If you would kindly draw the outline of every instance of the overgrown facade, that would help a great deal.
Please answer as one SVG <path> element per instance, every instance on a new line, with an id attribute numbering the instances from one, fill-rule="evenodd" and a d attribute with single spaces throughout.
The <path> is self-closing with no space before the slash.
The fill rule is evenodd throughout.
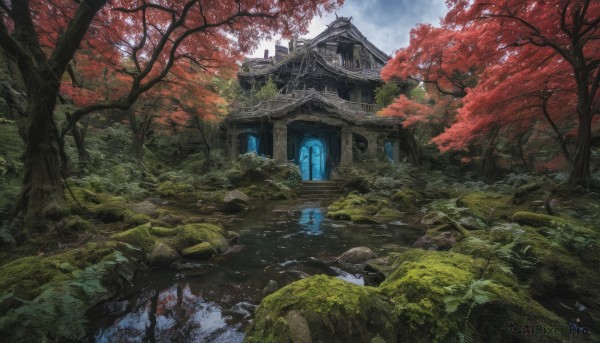
<path id="1" fill-rule="evenodd" d="M 231 159 L 241 153 L 251 152 L 272 157 L 279 161 L 291 161 L 299 165 L 304 180 L 327 180 L 336 168 L 348 166 L 357 161 L 372 160 L 383 160 L 398 161 L 407 157 L 408 153 L 404 143 L 406 138 L 398 118 L 384 118 L 376 115 L 378 107 L 375 103 L 375 89 L 383 84 L 379 72 L 390 57 L 367 40 L 351 22 L 351 18 L 340 17 L 330 24 L 326 30 L 313 39 L 291 41 L 288 47 L 276 46 L 275 56 L 269 57 L 266 50 L 264 58 L 246 59 L 238 75 L 242 91 L 250 97 L 271 79 L 277 85 L 277 95 L 262 101 L 253 101 L 254 106 L 238 108 L 229 115 L 226 122 L 227 128 L 228 153 Z M 404 92 L 408 90 L 409 83 L 399 83 Z"/>

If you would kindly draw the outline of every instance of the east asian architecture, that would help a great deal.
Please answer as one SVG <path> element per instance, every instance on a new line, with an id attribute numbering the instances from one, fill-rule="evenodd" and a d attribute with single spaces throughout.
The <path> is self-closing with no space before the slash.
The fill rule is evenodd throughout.
<path id="1" fill-rule="evenodd" d="M 226 121 L 228 153 L 231 159 L 242 153 L 252 152 L 271 157 L 278 161 L 290 161 L 299 165 L 303 180 L 328 180 L 335 169 L 349 166 L 356 161 L 385 160 L 392 162 L 404 159 L 408 153 L 403 144 L 405 136 L 398 118 L 380 117 L 375 114 L 379 109 L 375 102 L 375 89 L 383 84 L 380 75 L 381 68 L 391 58 L 367 40 L 351 22 L 351 18 L 339 17 L 314 39 L 293 39 L 288 47 L 276 46 L 274 57 L 265 52 L 264 58 L 250 58 L 245 60 L 238 75 L 239 82 L 244 93 L 251 97 L 254 92 L 271 80 L 276 84 L 278 91 L 275 97 L 258 102 L 253 106 L 240 108 L 231 112 Z M 400 87 L 407 92 L 410 86 L 408 82 L 399 82 Z"/>

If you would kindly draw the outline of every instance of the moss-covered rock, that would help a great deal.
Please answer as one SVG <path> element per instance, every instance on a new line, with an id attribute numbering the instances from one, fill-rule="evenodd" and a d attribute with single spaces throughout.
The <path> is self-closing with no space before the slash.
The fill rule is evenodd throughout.
<path id="1" fill-rule="evenodd" d="M 286 342 L 297 341 L 302 337 L 309 337 L 315 342 L 367 342 L 378 335 L 388 342 L 396 342 L 395 318 L 393 316 L 391 306 L 375 288 L 357 286 L 335 278 L 322 275 L 316 275 L 293 283 L 264 298 L 256 312 L 254 321 L 247 330 L 245 342 L 252 343 Z"/>
<path id="2" fill-rule="evenodd" d="M 174 236 L 177 234 L 178 230 L 176 229 L 157 226 L 152 225 L 151 232 L 153 235 L 161 237 L 165 237 Z"/>
<path id="3" fill-rule="evenodd" d="M 391 196 L 390 200 L 399 206 L 403 210 L 407 210 L 416 209 L 420 201 L 425 200 L 422 194 L 414 190 L 410 189 L 403 189 L 398 191 Z"/>
<path id="4" fill-rule="evenodd" d="M 93 224 L 87 220 L 84 219 L 77 215 L 73 216 L 63 219 L 63 227 L 66 232 L 73 233 L 82 232 L 90 230 L 93 228 Z"/>
<path id="5" fill-rule="evenodd" d="M 470 212 L 489 223 L 502 219 L 506 219 L 510 217 L 514 211 L 513 201 L 511 196 L 488 192 L 474 192 L 458 198 L 457 205 L 463 207 L 468 208 Z"/>
<path id="6" fill-rule="evenodd" d="M 183 249 L 182 254 L 184 257 L 202 259 L 211 257 L 217 254 L 217 251 L 213 245 L 209 242 L 203 242 L 193 246 Z"/>
<path id="7" fill-rule="evenodd" d="M 191 184 L 173 181 L 164 181 L 159 184 L 157 190 L 158 194 L 164 197 L 173 197 L 181 195 L 190 194 L 194 192 L 195 190 Z"/>
<path id="8" fill-rule="evenodd" d="M 131 214 L 122 203 L 103 203 L 93 209 L 97 218 L 104 222 L 109 223 L 123 221 Z"/>
<path id="9" fill-rule="evenodd" d="M 169 264 L 169 263 L 173 262 L 179 258 L 179 255 L 175 249 L 167 244 L 161 243 L 157 243 L 154 247 L 152 251 L 149 255 L 147 260 L 148 260 L 149 265 L 153 266 Z"/>
<path id="10" fill-rule="evenodd" d="M 155 243 L 155 240 L 150 234 L 151 223 L 147 223 L 125 231 L 115 234 L 111 236 L 112 239 L 130 244 L 136 247 L 141 249 L 147 253 L 151 252 Z"/>
<path id="11" fill-rule="evenodd" d="M 0 267 L 0 290 L 5 291 L 13 290 L 15 296 L 21 299 L 27 300 L 31 300 L 41 292 L 41 287 L 45 284 L 52 281 L 61 281 L 67 279 L 74 270 L 81 269 L 93 264 L 98 263 L 103 258 L 117 250 L 126 250 L 129 255 L 132 252 L 128 249 L 122 249 L 117 242 L 111 241 L 103 243 L 89 243 L 82 247 L 74 249 L 64 253 L 50 256 L 33 256 L 21 258 L 7 263 Z"/>
<path id="12" fill-rule="evenodd" d="M 356 191 L 335 202 L 328 207 L 327 212 L 327 216 L 330 218 L 342 220 L 349 220 L 358 223 L 379 223 L 379 221 L 373 216 L 386 206 L 386 202 L 379 199 L 368 199 L 364 196 L 357 193 Z"/>
<path id="13" fill-rule="evenodd" d="M 509 318 L 518 322 L 534 321 L 546 325 L 560 325 L 560 319 L 543 308 L 519 287 L 516 280 L 492 269 L 481 275 L 481 266 L 485 263 L 470 256 L 449 252 L 424 251 L 414 249 L 388 258 L 392 268 L 385 269 L 388 275 L 380 287 L 381 292 L 389 297 L 394 304 L 400 327 L 398 329 L 403 341 L 433 341 L 444 342 L 454 340 L 467 327 L 464 319 L 470 304 L 466 304 L 451 316 L 446 310 L 444 299 L 454 293 L 455 286 L 464 287 L 481 276 L 490 279 L 491 283 L 485 290 L 492 294 L 489 302 L 476 306 L 470 320 L 476 323 L 477 332 L 491 341 L 500 341 L 508 339 L 508 331 L 498 330 L 497 325 Z M 485 322 L 479 318 L 486 318 Z"/>
<path id="14" fill-rule="evenodd" d="M 148 215 L 137 213 L 126 212 L 126 217 L 125 224 L 130 227 L 135 226 L 141 225 L 147 223 L 151 221 L 151 219 Z"/>
<path id="15" fill-rule="evenodd" d="M 228 243 L 226 238 L 224 237 L 225 231 L 221 228 L 215 225 L 207 223 L 196 223 L 192 224 L 188 224 L 179 226 L 174 230 L 178 230 L 176 236 L 167 238 L 166 242 L 169 242 L 178 252 L 183 252 L 185 248 L 197 245 L 201 243 L 208 242 L 215 251 L 220 252 L 225 252 L 228 248 Z"/>

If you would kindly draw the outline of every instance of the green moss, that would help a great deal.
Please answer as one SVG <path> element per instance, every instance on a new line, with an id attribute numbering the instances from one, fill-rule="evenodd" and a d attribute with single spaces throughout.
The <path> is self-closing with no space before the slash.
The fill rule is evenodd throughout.
<path id="1" fill-rule="evenodd" d="M 217 252 L 224 252 L 228 247 L 228 243 L 224 236 L 225 232 L 223 229 L 215 225 L 207 223 L 195 223 L 193 224 L 189 224 L 178 226 L 175 230 L 177 231 L 176 236 L 167 238 L 167 242 L 179 252 L 183 252 L 184 249 L 207 241 Z"/>
<path id="2" fill-rule="evenodd" d="M 552 228 L 565 227 L 569 227 L 577 231 L 584 233 L 592 234 L 596 234 L 596 232 L 592 230 L 586 228 L 580 225 L 574 220 L 570 218 L 553 216 L 537 213 L 523 211 L 519 211 L 514 213 L 511 219 L 513 221 L 523 225 L 528 225 L 534 227 L 545 227 Z"/>
<path id="3" fill-rule="evenodd" d="M 347 196 L 335 202 L 328 207 L 327 212 L 327 216 L 330 218 L 342 220 L 349 220 L 358 223 L 380 223 L 373 216 L 379 212 L 383 208 L 387 206 L 386 202 L 380 199 L 372 198 L 370 200 L 354 191 Z"/>
<path id="4" fill-rule="evenodd" d="M 375 214 L 375 217 L 394 218 L 399 218 L 402 214 L 401 212 L 393 208 L 387 207 L 385 207 L 381 209 Z"/>
<path id="5" fill-rule="evenodd" d="M 303 317 L 308 325 L 311 339 L 316 342 L 367 342 L 378 334 L 389 342 L 396 341 L 395 322 L 390 304 L 385 299 L 375 288 L 357 286 L 335 278 L 322 275 L 316 275 L 293 283 L 264 298 L 256 312 L 254 321 L 248 329 L 245 341 L 250 343 L 257 342 L 265 343 L 272 342 L 288 342 L 299 324 L 293 321 L 293 317 Z"/>
<path id="6" fill-rule="evenodd" d="M 511 196 L 485 192 L 476 192 L 474 193 L 468 194 L 461 197 L 457 200 L 457 205 L 468 208 L 473 214 L 489 222 L 497 221 L 499 219 L 509 218 L 514 211 L 514 209 Z"/>
<path id="7" fill-rule="evenodd" d="M 195 190 L 193 186 L 187 183 L 181 183 L 173 181 L 164 181 L 159 184 L 157 190 L 158 194 L 165 197 L 172 197 L 180 195 L 184 193 L 193 193 Z"/>
<path id="8" fill-rule="evenodd" d="M 128 213 L 130 212 L 126 213 L 131 215 L 126 217 L 126 225 L 131 226 L 136 226 L 141 225 L 147 223 L 151 221 L 151 219 L 148 215 L 135 213 Z"/>
<path id="9" fill-rule="evenodd" d="M 79 216 L 75 215 L 76 216 L 71 216 L 65 219 L 64 222 L 64 229 L 68 232 L 74 233 L 75 232 L 81 232 L 88 231 L 92 229 L 93 229 L 93 224 Z"/>
<path id="10" fill-rule="evenodd" d="M 213 245 L 209 242 L 203 242 L 196 245 L 183 249 L 182 254 L 184 257 L 195 258 L 208 258 L 216 255 L 217 251 Z"/>
<path id="11" fill-rule="evenodd" d="M 411 209 L 415 209 L 420 201 L 424 200 L 423 195 L 416 191 L 411 189 L 403 189 L 393 194 L 390 199 L 393 202 L 399 205 L 401 208 L 406 210 Z"/>
<path id="12" fill-rule="evenodd" d="M 154 245 L 155 241 L 151 236 L 149 231 L 151 227 L 151 223 L 147 223 L 125 231 L 112 235 L 111 238 L 116 240 L 130 244 L 136 247 L 141 249 L 147 253 L 151 252 Z"/>
<path id="13" fill-rule="evenodd" d="M 118 243 L 109 241 L 105 243 L 89 243 L 80 248 L 74 249 L 62 254 L 47 256 L 31 256 L 18 259 L 5 264 L 0 267 L 0 290 L 4 291 L 13 290 L 16 297 L 26 300 L 31 300 L 41 292 L 42 286 L 50 282 L 57 282 L 67 279 L 74 270 L 81 269 L 98 262 L 118 248 Z"/>
<path id="14" fill-rule="evenodd" d="M 151 229 L 151 233 L 156 236 L 163 237 L 174 236 L 179 232 L 175 229 L 162 227 L 153 225 Z"/>
<path id="15" fill-rule="evenodd" d="M 110 223 L 112 222 L 123 221 L 131 214 L 129 210 L 127 210 L 123 204 L 119 203 L 103 203 L 93 209 L 94 212 L 98 218 L 104 222 Z"/>
<path id="16" fill-rule="evenodd" d="M 401 341 L 431 341 L 444 342 L 454 340 L 465 327 L 464 319 L 470 305 L 463 305 L 457 314 L 449 315 L 445 309 L 444 297 L 453 294 L 454 287 L 467 285 L 473 280 L 479 278 L 484 261 L 469 256 L 451 252 L 424 251 L 414 249 L 400 254 L 394 254 L 388 258 L 388 263 L 392 268 L 385 269 L 388 278 L 380 285 L 381 292 L 388 296 L 394 304 L 400 325 Z M 470 318 L 471 322 L 482 337 L 493 337 L 492 341 L 501 341 L 506 338 L 505 333 L 497 330 L 497 324 L 508 319 L 523 322 L 533 321 L 549 325 L 560 325 L 559 318 L 534 301 L 528 293 L 520 287 L 516 279 L 510 275 L 488 268 L 484 273 L 483 277 L 492 281 L 486 290 L 492 294 L 491 302 L 476 307 Z"/>

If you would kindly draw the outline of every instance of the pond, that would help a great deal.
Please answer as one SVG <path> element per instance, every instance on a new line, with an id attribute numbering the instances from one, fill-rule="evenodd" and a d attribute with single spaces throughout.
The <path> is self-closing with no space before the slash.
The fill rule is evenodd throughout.
<path id="1" fill-rule="evenodd" d="M 302 202 L 297 200 L 259 203 L 253 208 L 237 216 L 225 228 L 240 233 L 239 242 L 226 253 L 207 261 L 189 261 L 177 269 L 155 268 L 142 273 L 136 277 L 134 284 L 126 288 L 119 297 L 109 301 L 92 311 L 89 318 L 95 333 L 88 338 L 88 342 L 164 342 L 179 341 L 202 342 L 239 342 L 243 340 L 245 327 L 250 323 L 254 311 L 264 296 L 263 290 L 268 286 L 280 287 L 310 275 L 326 274 L 360 285 L 365 284 L 360 269 L 335 263 L 335 258 L 352 247 L 367 246 L 380 256 L 401 246 L 409 246 L 422 234 L 422 230 L 410 226 L 401 221 L 377 225 L 362 225 L 325 218 L 326 207 L 319 202 Z"/>

